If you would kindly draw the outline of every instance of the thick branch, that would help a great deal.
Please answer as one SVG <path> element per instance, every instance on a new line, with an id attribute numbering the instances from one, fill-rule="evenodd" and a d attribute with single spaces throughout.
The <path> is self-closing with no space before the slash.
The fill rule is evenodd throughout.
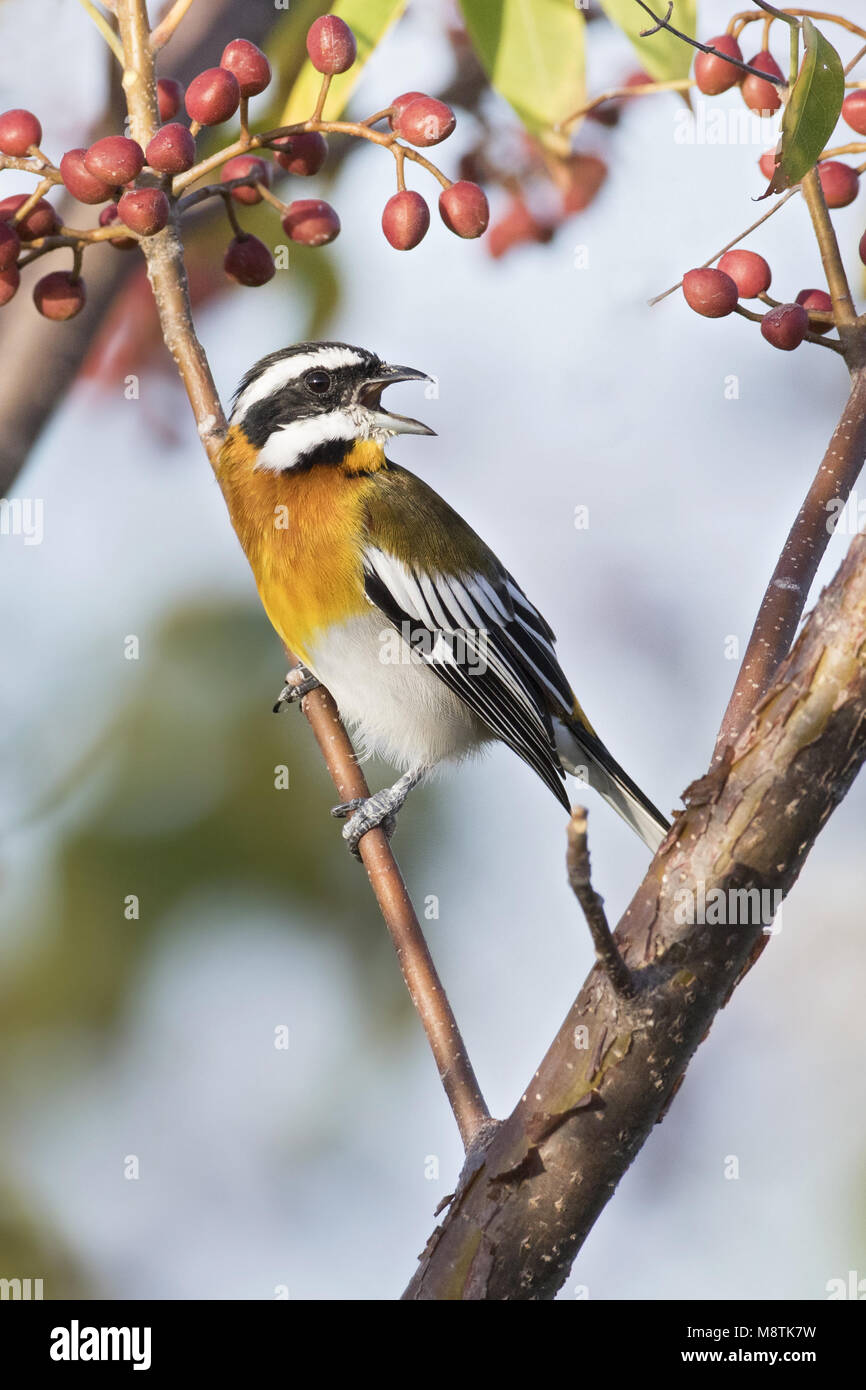
<path id="1" fill-rule="evenodd" d="M 564 1282 L 575 1255 L 633 1158 L 667 1108 L 699 1043 L 765 938 L 765 922 L 796 879 L 819 830 L 849 787 L 866 754 L 866 537 L 857 537 L 832 585 L 825 591 L 766 701 L 725 762 L 690 788 L 668 848 L 658 854 L 615 934 L 620 951 L 642 984 L 635 1000 L 618 997 L 599 966 L 594 969 L 513 1114 L 494 1133 L 481 1163 L 458 1191 L 445 1220 L 432 1237 L 404 1297 L 412 1299 L 540 1299 L 552 1297 Z"/>
<path id="2" fill-rule="evenodd" d="M 851 394 L 818 471 L 794 521 L 762 601 L 760 609 L 719 733 L 715 756 L 718 762 L 726 746 L 738 735 L 759 699 L 765 694 L 783 657 L 789 651 L 818 567 L 834 528 L 834 516 L 845 504 L 866 459 L 866 372 L 862 369 L 853 376 Z"/>

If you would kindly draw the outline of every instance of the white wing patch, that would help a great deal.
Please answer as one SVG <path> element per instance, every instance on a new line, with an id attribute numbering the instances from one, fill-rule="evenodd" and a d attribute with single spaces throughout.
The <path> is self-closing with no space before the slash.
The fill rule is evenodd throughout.
<path id="1" fill-rule="evenodd" d="M 570 715 L 574 698 L 556 659 L 551 630 L 516 584 L 503 572 L 503 584 L 497 589 L 485 575 L 421 574 L 380 548 L 372 547 L 365 552 L 365 580 L 367 596 L 383 612 L 431 668 L 497 735 L 529 763 L 567 807 L 562 781 L 563 773 L 555 745 L 552 717 L 557 711 Z"/>

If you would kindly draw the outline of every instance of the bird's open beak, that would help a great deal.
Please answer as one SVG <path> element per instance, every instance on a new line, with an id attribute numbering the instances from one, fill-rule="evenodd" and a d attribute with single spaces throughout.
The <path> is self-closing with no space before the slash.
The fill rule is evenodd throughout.
<path id="1" fill-rule="evenodd" d="M 358 390 L 358 402 L 369 410 L 377 427 L 393 434 L 435 435 L 435 431 L 420 421 L 385 410 L 381 405 L 381 394 L 387 386 L 406 381 L 432 381 L 428 375 L 418 370 L 402 366 L 386 365 L 379 376 L 367 379 Z"/>

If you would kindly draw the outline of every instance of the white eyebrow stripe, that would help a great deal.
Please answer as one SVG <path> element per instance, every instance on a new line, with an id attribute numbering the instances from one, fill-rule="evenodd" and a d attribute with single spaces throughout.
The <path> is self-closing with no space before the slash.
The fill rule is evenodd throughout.
<path id="1" fill-rule="evenodd" d="M 291 355 L 271 365 L 240 394 L 232 413 L 231 422 L 238 423 L 250 407 L 286 386 L 306 371 L 316 367 L 332 370 L 362 364 L 365 360 L 362 355 L 353 349 L 341 347 L 323 347 L 313 352 Z"/>
<path id="2" fill-rule="evenodd" d="M 320 414 L 300 419 L 273 430 L 258 454 L 255 465 L 255 471 L 260 469 L 281 472 L 297 464 L 302 456 L 322 444 L 338 440 L 354 441 L 359 435 L 358 420 L 345 411 L 335 410 L 326 414 Z"/>

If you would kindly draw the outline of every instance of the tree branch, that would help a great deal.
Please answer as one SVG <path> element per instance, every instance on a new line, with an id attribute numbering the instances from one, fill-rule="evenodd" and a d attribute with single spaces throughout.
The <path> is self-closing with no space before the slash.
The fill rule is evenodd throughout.
<path id="1" fill-rule="evenodd" d="M 410 1299 L 510 1300 L 551 1298 L 565 1281 L 575 1254 L 655 1123 L 662 1119 L 693 1054 L 764 939 L 769 917 L 795 881 L 821 827 L 847 791 L 866 754 L 866 538 L 858 535 L 832 585 L 825 591 L 769 695 L 725 761 L 692 786 L 667 846 L 658 853 L 615 934 L 620 951 L 642 984 L 637 998 L 628 1002 L 617 995 L 597 965 L 512 1115 L 498 1128 L 431 1239 L 404 1297 Z"/>
<path id="2" fill-rule="evenodd" d="M 853 377 L 851 394 L 816 475 L 794 521 L 768 585 L 720 728 L 714 756 L 716 763 L 744 727 L 758 701 L 765 694 L 782 659 L 790 648 L 818 568 L 834 528 L 832 514 L 834 507 L 841 508 L 847 500 L 866 459 L 866 370 L 860 369 Z"/>
<path id="3" fill-rule="evenodd" d="M 402 877 L 384 831 L 375 829 L 363 837 L 360 854 L 394 944 L 408 989 L 418 1011 L 466 1148 L 491 1121 L 448 1000 L 437 974 Z M 194 330 L 176 208 L 171 222 L 163 231 L 141 242 L 165 341 L 172 353 L 192 406 L 202 443 L 219 479 L 218 461 L 227 426 L 207 358 Z M 153 50 L 149 36 L 145 0 L 117 0 L 117 17 L 125 59 L 123 84 L 127 95 L 133 137 L 146 147 L 156 127 L 156 97 Z M 322 687 L 304 698 L 302 706 L 342 801 L 370 794 L 333 699 Z"/>

